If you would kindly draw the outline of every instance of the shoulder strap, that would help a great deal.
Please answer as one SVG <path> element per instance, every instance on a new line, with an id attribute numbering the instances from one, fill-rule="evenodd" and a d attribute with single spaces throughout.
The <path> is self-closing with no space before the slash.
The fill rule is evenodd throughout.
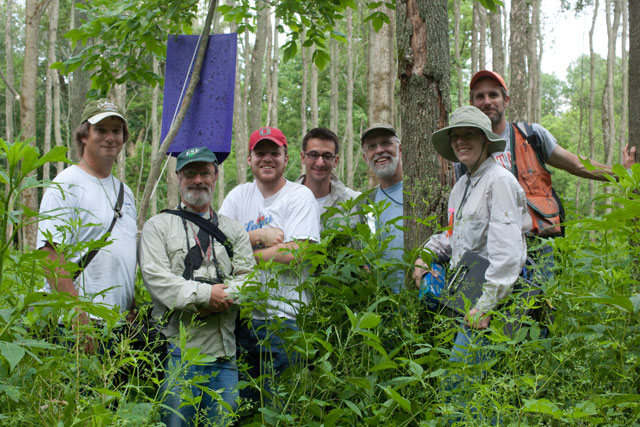
<path id="1" fill-rule="evenodd" d="M 124 196 L 124 184 L 120 181 L 120 186 L 116 204 L 114 208 L 114 216 L 110 225 L 105 235 L 111 232 L 118 218 L 122 217 L 122 208 Z M 101 248 L 96 248 L 98 249 L 94 249 L 83 256 L 78 262 L 79 269 L 75 273 L 73 278 L 76 279 L 80 274 L 89 264 L 97 254 Z"/>
<path id="2" fill-rule="evenodd" d="M 214 212 L 214 221 L 209 221 L 194 213 L 179 209 L 172 210 L 167 209 L 160 212 L 163 213 L 169 213 L 178 216 L 195 224 L 205 231 L 223 245 L 230 259 L 233 257 L 233 251 L 227 237 L 220 229 L 217 225 L 217 217 Z"/>
<path id="3" fill-rule="evenodd" d="M 534 130 L 531 124 L 527 122 L 519 121 L 521 122 L 514 122 L 513 125 L 529 143 L 533 148 L 539 161 L 544 165 L 546 164 L 544 155 L 543 150 L 542 144 L 538 135 Z"/>

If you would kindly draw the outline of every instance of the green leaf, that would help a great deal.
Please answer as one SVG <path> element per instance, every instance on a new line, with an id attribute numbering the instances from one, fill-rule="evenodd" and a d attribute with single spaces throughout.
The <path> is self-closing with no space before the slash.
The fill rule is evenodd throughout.
<path id="1" fill-rule="evenodd" d="M 349 307 L 345 306 L 345 309 L 348 315 L 351 325 L 352 328 L 356 328 L 358 324 L 356 317 Z"/>
<path id="2" fill-rule="evenodd" d="M 401 396 L 398 392 L 393 389 L 389 387 L 383 387 L 383 389 L 388 396 L 392 398 L 395 402 L 399 404 L 402 409 L 408 413 L 411 413 L 411 404 L 409 400 Z"/>
<path id="3" fill-rule="evenodd" d="M 0 342 L 0 354 L 6 359 L 10 366 L 11 372 L 23 358 L 25 354 L 25 350 L 20 346 L 10 342 L 6 342 L 2 341 L 4 342 Z"/>
<path id="4" fill-rule="evenodd" d="M 528 412 L 541 413 L 553 416 L 554 418 L 559 419 L 562 417 L 563 413 L 558 407 L 555 403 L 551 402 L 547 399 L 535 399 L 531 400 L 527 399 L 524 399 L 525 404 L 522 411 Z"/>
<path id="5" fill-rule="evenodd" d="M 395 369 L 397 368 L 397 364 L 391 360 L 387 360 L 377 364 L 369 369 L 369 372 L 375 372 L 383 370 L 391 369 Z"/>
<path id="6" fill-rule="evenodd" d="M 355 413 L 360 417 L 362 417 L 362 414 L 360 409 L 356 404 L 349 400 L 343 400 L 343 403 L 347 406 Z"/>
<path id="7" fill-rule="evenodd" d="M 380 324 L 381 320 L 381 316 L 375 313 L 367 312 L 359 319 L 358 326 L 363 329 L 372 329 L 376 327 Z"/>

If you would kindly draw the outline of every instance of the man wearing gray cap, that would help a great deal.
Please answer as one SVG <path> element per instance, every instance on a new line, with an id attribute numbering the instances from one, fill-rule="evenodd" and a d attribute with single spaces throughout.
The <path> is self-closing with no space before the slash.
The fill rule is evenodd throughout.
<path id="1" fill-rule="evenodd" d="M 195 419 L 197 411 L 205 413 L 204 417 L 214 425 L 222 424 L 224 413 L 220 405 L 198 386 L 190 386 L 190 394 L 202 397 L 197 407 L 182 404 L 181 395 L 186 387 L 179 378 L 191 378 L 197 375 L 206 377 L 205 386 L 220 393 L 221 398 L 232 407 L 236 407 L 238 372 L 235 360 L 236 348 L 234 329 L 238 309 L 234 302 L 234 297 L 255 264 L 248 234 L 238 222 L 214 211 L 211 206 L 214 188 L 219 173 L 215 154 L 205 147 L 188 149 L 178 156 L 176 169 L 181 197 L 178 209 L 160 213 L 147 221 L 142 232 L 139 257 L 142 276 L 153 300 L 153 317 L 167 321 L 164 331 L 169 341 L 169 355 L 165 368 L 170 372 L 178 371 L 179 375 L 168 375 L 162 389 L 169 391 L 165 404 L 179 412 L 190 424 Z M 186 336 L 185 350 L 195 350 L 216 360 L 185 367 L 180 346 L 181 328 Z M 163 422 L 170 426 L 182 425 L 179 416 L 173 412 L 165 412 Z"/>
<path id="2" fill-rule="evenodd" d="M 373 202 L 385 202 L 388 206 L 381 214 L 376 222 L 376 229 L 382 230 L 380 236 L 382 240 L 393 237 L 388 246 L 384 251 L 384 258 L 388 260 L 394 260 L 402 263 L 404 250 L 403 222 L 401 218 L 403 214 L 403 178 L 401 150 L 401 143 L 395 130 L 392 126 L 385 124 L 375 124 L 361 133 L 361 139 L 363 155 L 364 160 L 372 171 L 379 178 L 379 185 L 370 197 Z M 394 274 L 389 286 L 394 293 L 399 293 L 404 285 L 404 271 L 398 270 Z"/>
<path id="3" fill-rule="evenodd" d="M 74 277 L 60 267 L 47 273 L 47 282 L 44 290 L 48 292 L 55 290 L 77 296 L 86 296 L 124 312 L 133 309 L 136 260 L 136 212 L 134 198 L 130 188 L 113 176 L 111 172 L 114 163 L 129 135 L 127 122 L 121 110 L 113 103 L 105 99 L 88 101 L 81 116 L 81 124 L 75 129 L 75 138 L 80 162 L 67 168 L 58 174 L 54 180 L 56 184 L 45 191 L 40 207 L 40 220 L 36 246 L 48 253 L 49 259 L 64 266 L 66 260 L 74 262 L 85 268 Z M 84 253 L 70 253 L 60 249 L 80 243 L 99 240 L 109 232 L 108 246 Z M 89 318 L 84 311 L 78 314 L 78 322 L 88 324 Z M 93 342 L 87 341 L 84 346 L 87 351 L 93 351 Z"/>

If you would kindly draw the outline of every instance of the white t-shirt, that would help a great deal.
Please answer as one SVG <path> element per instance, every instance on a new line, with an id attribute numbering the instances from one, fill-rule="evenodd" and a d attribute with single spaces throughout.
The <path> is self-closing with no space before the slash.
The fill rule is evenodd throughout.
<path id="1" fill-rule="evenodd" d="M 276 227 L 284 231 L 284 243 L 296 240 L 308 240 L 318 242 L 320 238 L 320 221 L 318 205 L 312 192 L 304 186 L 286 180 L 285 186 L 274 195 L 268 198 L 264 198 L 255 182 L 243 184 L 236 187 L 227 195 L 222 204 L 219 213 L 237 220 L 244 227 L 247 232 L 265 227 Z M 277 278 L 280 286 L 275 296 L 282 297 L 305 304 L 310 300 L 310 291 L 299 292 L 296 287 L 307 279 L 308 273 L 304 268 L 302 272 L 294 271 L 283 273 Z M 296 320 L 298 303 L 289 303 L 270 299 L 267 304 L 269 308 L 266 314 L 257 310 L 254 311 L 254 318 L 264 320 L 268 316 L 276 316 Z M 259 280 L 263 283 L 267 283 L 272 277 L 268 271 L 260 271 Z"/>
<path id="2" fill-rule="evenodd" d="M 43 232 L 50 232 L 54 243 L 74 244 L 100 239 L 107 231 L 114 217 L 114 210 L 121 182 L 111 175 L 103 180 L 93 176 L 74 165 L 62 171 L 53 181 L 61 185 L 62 192 L 55 184 L 45 191 L 40 207 L 40 214 L 53 217 L 39 221 L 37 240 L 37 248 L 43 247 L 47 240 Z M 118 218 L 111 233 L 109 246 L 102 247 L 84 271 L 74 282 L 79 294 L 90 296 L 109 288 L 103 295 L 95 297 L 94 301 L 104 303 L 112 307 L 119 306 L 122 312 L 133 308 L 136 262 L 136 235 L 137 231 L 135 201 L 132 192 L 125 184 L 122 211 L 122 217 Z M 87 250 L 80 253 L 63 253 L 68 261 L 78 262 Z M 52 291 L 49 285 L 46 281 L 44 291 Z M 58 227 L 66 227 L 65 231 Z"/>

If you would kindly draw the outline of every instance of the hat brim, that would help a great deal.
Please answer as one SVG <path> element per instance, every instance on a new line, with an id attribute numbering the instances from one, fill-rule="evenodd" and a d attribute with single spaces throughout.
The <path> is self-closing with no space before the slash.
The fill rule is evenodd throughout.
<path id="1" fill-rule="evenodd" d="M 283 146 L 287 146 L 287 143 L 274 137 L 267 135 L 268 136 L 264 136 L 259 139 L 248 148 L 251 150 L 253 150 L 257 144 L 258 144 L 262 141 L 266 140 L 274 142 L 277 145 L 281 147 Z"/>
<path id="2" fill-rule="evenodd" d="M 113 116 L 119 117 L 120 118 L 126 123 L 127 121 L 122 115 L 116 112 L 110 111 L 109 112 L 105 112 L 97 114 L 87 119 L 87 120 L 90 124 L 94 125 L 106 118 Z"/>
<path id="3" fill-rule="evenodd" d="M 488 154 L 504 151 L 506 146 L 506 140 L 494 133 L 486 130 L 474 123 L 466 122 L 459 122 L 454 125 L 436 131 L 432 136 L 432 144 L 440 156 L 452 162 L 459 162 L 459 161 L 451 146 L 449 132 L 452 129 L 457 128 L 470 127 L 478 129 L 482 131 L 489 141 L 488 148 Z"/>

